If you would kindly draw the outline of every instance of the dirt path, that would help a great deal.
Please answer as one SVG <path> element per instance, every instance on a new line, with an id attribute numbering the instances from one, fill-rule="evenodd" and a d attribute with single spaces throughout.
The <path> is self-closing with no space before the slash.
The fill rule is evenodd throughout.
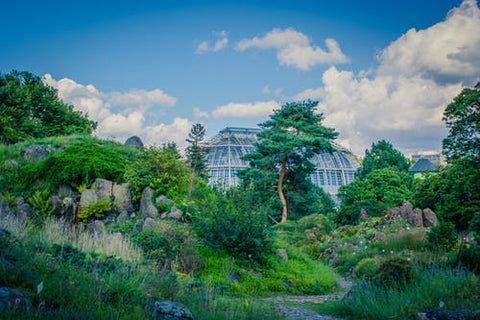
<path id="1" fill-rule="evenodd" d="M 321 315 L 311 310 L 302 307 L 290 306 L 285 305 L 285 302 L 292 302 L 298 304 L 318 304 L 331 301 L 339 300 L 349 291 L 352 286 L 352 282 L 344 279 L 340 279 L 339 283 L 341 290 L 337 293 L 325 295 L 307 296 L 279 296 L 266 298 L 262 300 L 275 302 L 278 306 L 281 312 L 285 315 L 288 320 L 341 320 L 341 319 L 329 316 Z"/>

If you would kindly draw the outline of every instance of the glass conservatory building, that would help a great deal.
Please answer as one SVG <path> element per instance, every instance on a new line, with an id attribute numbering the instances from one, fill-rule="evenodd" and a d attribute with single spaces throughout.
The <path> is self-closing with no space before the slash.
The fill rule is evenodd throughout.
<path id="1" fill-rule="evenodd" d="M 225 188 L 238 185 L 239 179 L 236 174 L 238 170 L 242 169 L 248 166 L 248 162 L 242 160 L 242 156 L 256 149 L 253 144 L 257 141 L 257 134 L 262 130 L 258 129 L 227 127 L 221 131 L 209 141 L 208 146 L 209 152 L 207 156 L 207 160 L 209 179 L 209 185 L 221 188 Z M 351 152 L 335 143 L 334 144 L 335 151 L 322 153 L 317 155 L 311 160 L 316 166 L 316 170 L 311 176 L 312 182 L 326 191 L 336 200 L 338 189 L 341 185 L 348 184 L 353 180 L 355 172 L 359 166 L 355 158 Z"/>

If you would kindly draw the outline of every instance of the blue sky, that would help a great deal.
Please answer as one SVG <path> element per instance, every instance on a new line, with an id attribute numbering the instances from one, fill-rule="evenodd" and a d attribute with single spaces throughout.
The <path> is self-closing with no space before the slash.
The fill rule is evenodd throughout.
<path id="1" fill-rule="evenodd" d="M 226 126 L 253 126 L 267 119 L 273 109 L 286 102 L 305 99 L 320 100 L 319 111 L 324 113 L 326 125 L 336 128 L 340 135 L 338 141 L 360 155 L 371 143 L 385 137 L 403 152 L 439 149 L 446 132 L 441 116 L 445 107 L 463 87 L 474 85 L 480 78 L 480 11 L 475 0 L 397 1 L 97 1 L 20 1 L 3 2 L 0 23 L 0 72 L 7 73 L 13 69 L 29 71 L 44 77 L 46 83 L 58 89 L 60 97 L 99 122 L 97 136 L 123 141 L 134 133 L 151 145 L 173 140 L 182 145 L 192 123 L 204 122 L 210 136 Z"/>

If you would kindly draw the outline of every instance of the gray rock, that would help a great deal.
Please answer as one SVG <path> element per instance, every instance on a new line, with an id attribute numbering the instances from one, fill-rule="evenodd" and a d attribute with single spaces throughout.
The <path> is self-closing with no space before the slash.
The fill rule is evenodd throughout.
<path id="1" fill-rule="evenodd" d="M 6 287 L 0 287 L 0 315 L 7 310 L 14 310 L 12 311 L 29 309 L 31 306 L 31 302 L 29 298 L 23 293 L 19 290 L 14 288 Z"/>
<path id="2" fill-rule="evenodd" d="M 58 187 L 57 192 L 57 194 L 61 196 L 65 196 L 66 195 L 70 196 L 73 192 L 72 188 L 68 185 L 66 184 L 62 184 Z"/>
<path id="3" fill-rule="evenodd" d="M 87 189 L 82 192 L 79 204 L 80 208 L 80 209 L 85 208 L 94 203 L 98 202 L 99 199 L 97 193 L 96 194 L 95 190 Z"/>
<path id="4" fill-rule="evenodd" d="M 119 210 L 124 209 L 130 209 L 132 206 L 131 196 L 128 183 L 125 183 L 121 184 L 114 184 L 112 189 L 112 193 L 114 197 L 114 204 Z"/>
<path id="5" fill-rule="evenodd" d="M 437 216 L 431 209 L 427 208 L 423 210 L 423 223 L 425 227 L 436 227 L 438 224 L 438 218 Z"/>
<path id="6" fill-rule="evenodd" d="M 105 225 L 102 221 L 98 220 L 94 220 L 93 222 L 89 224 L 89 229 L 91 233 L 102 233 L 106 231 Z"/>
<path id="7" fill-rule="evenodd" d="M 24 203 L 18 206 L 17 207 L 17 215 L 21 217 L 30 217 L 31 215 L 32 208 L 31 207 L 28 203 Z"/>
<path id="8" fill-rule="evenodd" d="M 41 146 L 36 144 L 32 144 L 23 148 L 20 153 L 28 160 L 40 161 L 48 157 L 49 153 L 48 151 Z"/>
<path id="9" fill-rule="evenodd" d="M 76 207 L 77 207 L 73 199 L 69 197 L 67 197 L 63 199 L 62 204 L 62 211 L 61 216 L 64 217 L 67 222 L 73 223 L 76 217 Z"/>
<path id="10" fill-rule="evenodd" d="M 0 216 L 7 215 L 13 215 L 14 213 L 13 209 L 4 202 L 2 201 L 0 201 Z"/>
<path id="11" fill-rule="evenodd" d="M 120 212 L 117 218 L 117 222 L 120 223 L 124 223 L 130 220 L 130 217 L 128 211 L 123 209 L 124 210 L 120 210 Z"/>
<path id="12" fill-rule="evenodd" d="M 168 215 L 167 216 L 168 218 L 176 220 L 180 220 L 183 214 L 183 212 L 179 209 L 174 206 L 173 205 Z"/>
<path id="13" fill-rule="evenodd" d="M 424 227 L 422 210 L 418 208 L 414 208 L 416 209 L 413 209 L 412 214 L 410 217 L 410 221 L 408 222 L 414 227 Z"/>
<path id="14" fill-rule="evenodd" d="M 424 319 L 433 320 L 466 320 L 465 313 L 461 311 L 453 311 L 435 310 L 431 310 L 426 313 Z"/>
<path id="15" fill-rule="evenodd" d="M 194 320 L 193 316 L 189 309 L 184 305 L 180 303 L 166 300 L 161 301 L 153 301 L 147 304 L 147 309 L 153 313 L 154 318 L 158 320 Z"/>
<path id="16" fill-rule="evenodd" d="M 129 137 L 125 142 L 125 146 L 135 149 L 139 150 L 143 149 L 144 145 L 141 139 L 137 136 L 131 136 L 133 137 Z"/>
<path id="17" fill-rule="evenodd" d="M 105 179 L 96 179 L 95 183 L 96 187 L 95 192 L 99 200 L 100 199 L 108 199 L 112 196 L 113 182 L 110 181 Z"/>
<path id="18" fill-rule="evenodd" d="M 149 217 L 148 217 L 144 220 L 142 230 L 159 230 L 160 228 L 160 223 L 156 221 Z"/>
<path id="19" fill-rule="evenodd" d="M 287 252 L 285 249 L 278 249 L 277 252 L 278 256 L 284 261 L 288 261 L 289 259 Z"/>
<path id="20" fill-rule="evenodd" d="M 152 200 L 154 193 L 154 192 L 150 187 L 146 187 L 148 188 L 145 188 L 142 194 L 140 205 L 140 215 L 147 217 L 156 218 L 159 216 L 157 208 L 153 205 Z"/>
<path id="21" fill-rule="evenodd" d="M 158 204 L 172 204 L 174 203 L 173 200 L 172 200 L 168 198 L 165 195 L 161 195 L 157 197 L 155 201 Z"/>
<path id="22" fill-rule="evenodd" d="M 19 163 L 17 161 L 10 159 L 11 160 L 6 160 L 4 163 L 6 167 L 10 167 L 16 169 L 20 168 L 19 167 Z"/>
<path id="23" fill-rule="evenodd" d="M 62 200 L 56 195 L 52 195 L 50 198 L 50 202 L 53 207 L 53 214 L 57 216 L 59 216 L 62 214 L 63 204 Z"/>

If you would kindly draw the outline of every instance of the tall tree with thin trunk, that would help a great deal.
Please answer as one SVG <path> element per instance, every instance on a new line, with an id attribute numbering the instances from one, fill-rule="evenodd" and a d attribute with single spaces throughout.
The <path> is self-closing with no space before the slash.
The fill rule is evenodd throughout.
<path id="1" fill-rule="evenodd" d="M 309 175 L 305 171 L 313 172 L 315 168 L 309 160 L 313 155 L 328 150 L 332 150 L 331 141 L 338 135 L 333 129 L 322 126 L 323 115 L 315 112 L 318 102 L 306 101 L 307 102 L 289 103 L 274 111 L 269 120 L 259 125 L 263 130 L 258 136 L 259 140 L 256 144 L 256 151 L 247 155 L 246 159 L 250 161 L 250 168 L 254 171 L 274 171 L 277 178 L 276 185 L 276 191 L 282 206 L 281 222 L 286 222 L 288 215 L 288 207 L 284 189 L 286 176 L 295 175 L 295 170 L 301 170 L 304 177 L 308 179 Z"/>
<path id="2" fill-rule="evenodd" d="M 186 149 L 186 160 L 191 169 L 191 174 L 187 199 L 187 203 L 190 201 L 193 187 L 193 183 L 196 176 L 203 179 L 207 179 L 207 163 L 206 156 L 208 151 L 206 146 L 204 142 L 206 131 L 205 127 L 200 123 L 195 123 L 192 127 L 188 136 L 186 140 L 190 145 Z"/>

